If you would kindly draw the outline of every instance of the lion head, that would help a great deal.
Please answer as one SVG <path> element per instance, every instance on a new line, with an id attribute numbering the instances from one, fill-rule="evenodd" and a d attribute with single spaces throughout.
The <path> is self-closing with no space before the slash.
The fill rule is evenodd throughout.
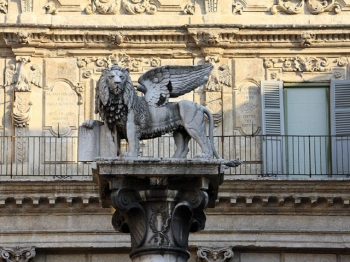
<path id="1" fill-rule="evenodd" d="M 110 68 L 105 69 L 102 74 L 97 84 L 96 89 L 96 99 L 95 112 L 100 114 L 102 119 L 107 122 L 110 129 L 113 130 L 115 125 L 121 126 L 126 125 L 126 116 L 130 110 L 132 106 L 135 94 L 135 90 L 130 77 L 128 70 L 119 66 L 115 65 Z"/>

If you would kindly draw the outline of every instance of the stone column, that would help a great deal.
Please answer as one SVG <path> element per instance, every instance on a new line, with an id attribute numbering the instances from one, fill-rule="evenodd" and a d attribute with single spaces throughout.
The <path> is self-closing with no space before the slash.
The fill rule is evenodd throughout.
<path id="1" fill-rule="evenodd" d="M 138 158 L 133 160 L 120 160 L 99 159 L 95 170 L 99 178 L 100 190 L 103 207 L 108 207 L 111 203 L 116 210 L 112 219 L 113 227 L 119 232 L 130 233 L 132 251 L 129 255 L 133 262 L 156 261 L 182 262 L 187 261 L 190 255 L 187 250 L 189 233 L 204 230 L 206 218 L 204 211 L 205 207 L 214 207 L 219 185 L 222 181 L 223 173 L 220 161 L 213 160 L 209 161 L 180 159 L 174 160 L 146 159 Z"/>

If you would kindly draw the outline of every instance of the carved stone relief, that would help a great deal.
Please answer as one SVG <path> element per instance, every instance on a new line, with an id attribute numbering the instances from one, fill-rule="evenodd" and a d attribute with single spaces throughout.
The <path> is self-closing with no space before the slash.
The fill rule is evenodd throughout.
<path id="1" fill-rule="evenodd" d="M 233 9 L 233 13 L 236 14 L 242 15 L 244 7 L 242 4 L 243 3 L 237 2 L 232 5 Z"/>
<path id="2" fill-rule="evenodd" d="M 224 262 L 229 261 L 232 257 L 233 259 L 234 254 L 232 250 L 232 247 L 219 248 L 203 247 L 199 247 L 197 253 L 197 257 L 198 261 L 209 262 Z"/>
<path id="3" fill-rule="evenodd" d="M 34 258 L 36 254 L 35 248 L 33 247 L 22 247 L 16 246 L 18 247 L 12 248 L 4 247 L 0 248 L 1 254 L 1 259 L 7 262 L 26 262 L 33 261 Z"/>
<path id="4" fill-rule="evenodd" d="M 232 6 L 232 13 L 241 15 L 244 12 L 266 12 L 268 9 L 268 7 L 265 2 L 267 1 L 255 0 L 234 0 Z"/>
<path id="5" fill-rule="evenodd" d="M 308 47 L 312 45 L 313 44 L 313 40 L 315 40 L 316 36 L 315 34 L 308 32 L 303 32 L 300 37 L 300 46 L 303 47 Z"/>
<path id="6" fill-rule="evenodd" d="M 0 0 L 0 12 L 6 14 L 7 14 L 8 10 L 8 6 L 7 8 L 8 5 L 7 0 Z"/>
<path id="7" fill-rule="evenodd" d="M 50 2 L 45 5 L 46 14 L 56 15 L 58 12 L 58 11 L 54 2 Z"/>
<path id="8" fill-rule="evenodd" d="M 125 42 L 129 42 L 130 40 L 130 38 L 126 35 L 120 32 L 119 33 L 110 35 L 110 39 L 112 43 L 118 45 L 118 46 Z"/>
<path id="9" fill-rule="evenodd" d="M 239 85 L 235 93 L 235 128 L 240 130 L 243 135 L 254 135 L 259 133 L 261 128 L 260 117 L 260 88 L 258 83 L 253 80 L 248 79 Z"/>
<path id="10" fill-rule="evenodd" d="M 317 57 L 291 57 L 287 58 L 264 58 L 264 66 L 266 70 L 266 79 L 279 80 L 287 80 L 293 82 L 309 81 L 312 79 L 317 82 L 323 80 L 329 81 L 331 79 L 346 79 L 346 67 L 348 63 L 348 59 L 344 57 L 335 58 Z"/>
<path id="11" fill-rule="evenodd" d="M 18 63 L 17 68 L 12 64 L 6 67 L 5 76 L 5 81 L 4 86 L 8 86 L 15 83 L 15 91 L 30 91 L 31 87 L 31 83 L 38 87 L 42 87 L 42 71 L 39 65 L 34 64 L 30 67 L 31 71 L 27 72 L 25 65 L 31 61 L 30 57 L 17 57 L 16 62 Z"/>
<path id="12" fill-rule="evenodd" d="M 79 105 L 82 101 L 79 102 L 78 96 L 83 91 L 75 91 L 83 87 L 80 86 L 76 87 L 71 83 L 66 80 L 60 80 L 53 84 L 50 90 L 44 92 L 44 101 L 45 113 L 44 117 L 45 127 L 49 129 L 51 133 L 55 136 L 69 136 L 72 130 L 77 130 L 78 126 L 78 119 Z"/>
<path id="13" fill-rule="evenodd" d="M 189 34 L 193 39 L 197 45 L 202 46 L 217 46 L 226 45 L 230 43 L 230 41 L 239 30 L 238 28 L 226 29 L 218 29 L 214 30 L 208 29 L 201 29 L 189 28 L 188 30 Z"/>
<path id="14" fill-rule="evenodd" d="M 119 2 L 115 0 L 91 0 L 91 4 L 87 5 L 85 9 L 86 14 L 92 14 L 96 12 L 97 12 L 100 14 L 112 14 L 112 15 L 117 13 L 119 9 Z"/>
<path id="15" fill-rule="evenodd" d="M 191 4 L 187 4 L 184 8 L 184 11 L 183 9 L 184 14 L 193 15 L 194 15 L 195 11 L 195 7 L 194 4 L 190 3 Z"/>
<path id="16" fill-rule="evenodd" d="M 304 11 L 304 6 L 306 5 L 308 11 L 312 14 L 317 15 L 321 13 L 328 12 L 334 12 L 337 14 L 341 12 L 342 8 L 338 2 L 338 0 L 327 0 L 323 1 L 313 0 L 290 0 L 292 1 L 277 0 L 277 3 L 271 7 L 271 13 L 277 15 L 278 11 L 283 12 L 289 14 L 298 14 Z"/>
<path id="17" fill-rule="evenodd" d="M 158 57 L 142 58 L 144 57 L 138 58 L 132 58 L 128 55 L 124 53 L 118 53 L 107 56 L 109 57 L 103 58 L 92 57 L 90 58 L 77 58 L 77 66 L 83 69 L 82 74 L 84 78 L 88 78 L 95 74 L 100 74 L 104 69 L 113 65 L 118 65 L 128 69 L 131 72 L 141 72 L 143 67 L 146 66 L 155 67 L 160 66 L 161 62 L 160 58 Z"/>
<path id="18" fill-rule="evenodd" d="M 5 40 L 6 44 L 29 44 L 31 41 L 32 35 L 30 32 L 24 31 L 19 31 L 21 32 L 16 32 L 12 34 L 7 35 L 7 38 L 5 35 Z"/>
<path id="19" fill-rule="evenodd" d="M 123 4 L 125 12 L 132 15 L 145 13 L 150 14 L 155 14 L 157 11 L 157 7 L 152 0 L 123 0 Z"/>
<path id="20" fill-rule="evenodd" d="M 213 114 L 215 126 L 219 126 L 222 121 L 223 112 L 222 99 L 222 90 L 223 86 L 231 87 L 231 73 L 230 69 L 228 65 L 224 64 L 220 66 L 217 64 L 220 62 L 220 58 L 217 56 L 212 57 L 208 56 L 205 61 L 214 64 L 214 68 L 205 87 L 205 105 L 210 109 Z"/>

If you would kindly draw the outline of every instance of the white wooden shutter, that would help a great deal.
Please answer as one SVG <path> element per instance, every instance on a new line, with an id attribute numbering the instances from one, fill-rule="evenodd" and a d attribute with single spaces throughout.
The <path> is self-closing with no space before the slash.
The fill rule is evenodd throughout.
<path id="1" fill-rule="evenodd" d="M 283 81 L 261 81 L 262 117 L 262 129 L 264 137 L 263 138 L 263 173 L 266 175 L 271 175 L 284 174 L 285 167 L 284 150 L 285 152 L 284 141 L 284 116 L 283 93 Z"/>
<path id="2" fill-rule="evenodd" d="M 331 121 L 332 149 L 332 171 L 334 175 L 350 174 L 350 80 L 343 81 L 332 81 L 331 84 L 330 105 Z"/>

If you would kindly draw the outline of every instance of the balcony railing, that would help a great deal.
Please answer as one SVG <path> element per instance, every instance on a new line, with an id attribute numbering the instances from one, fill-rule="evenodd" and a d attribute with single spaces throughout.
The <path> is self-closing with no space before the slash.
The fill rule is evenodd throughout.
<path id="1" fill-rule="evenodd" d="M 245 177 L 280 176 L 293 178 L 306 177 L 347 177 L 350 173 L 350 136 L 262 136 L 226 136 L 214 137 L 215 148 L 224 159 L 240 158 L 245 163 L 238 167 L 227 170 L 225 174 L 230 174 L 234 177 Z M 92 179 L 90 163 L 78 161 L 78 137 L 67 137 L 19 136 L 13 137 L 1 136 L 0 141 L 0 179 L 61 179 L 88 180 Z M 172 136 L 164 136 L 157 139 L 142 141 L 140 155 L 146 157 L 168 158 L 172 156 L 175 150 L 175 145 Z M 190 151 L 187 158 L 193 157 L 201 151 L 199 145 L 192 139 L 189 144 Z M 123 150 L 127 150 L 127 144 L 123 143 Z"/>

